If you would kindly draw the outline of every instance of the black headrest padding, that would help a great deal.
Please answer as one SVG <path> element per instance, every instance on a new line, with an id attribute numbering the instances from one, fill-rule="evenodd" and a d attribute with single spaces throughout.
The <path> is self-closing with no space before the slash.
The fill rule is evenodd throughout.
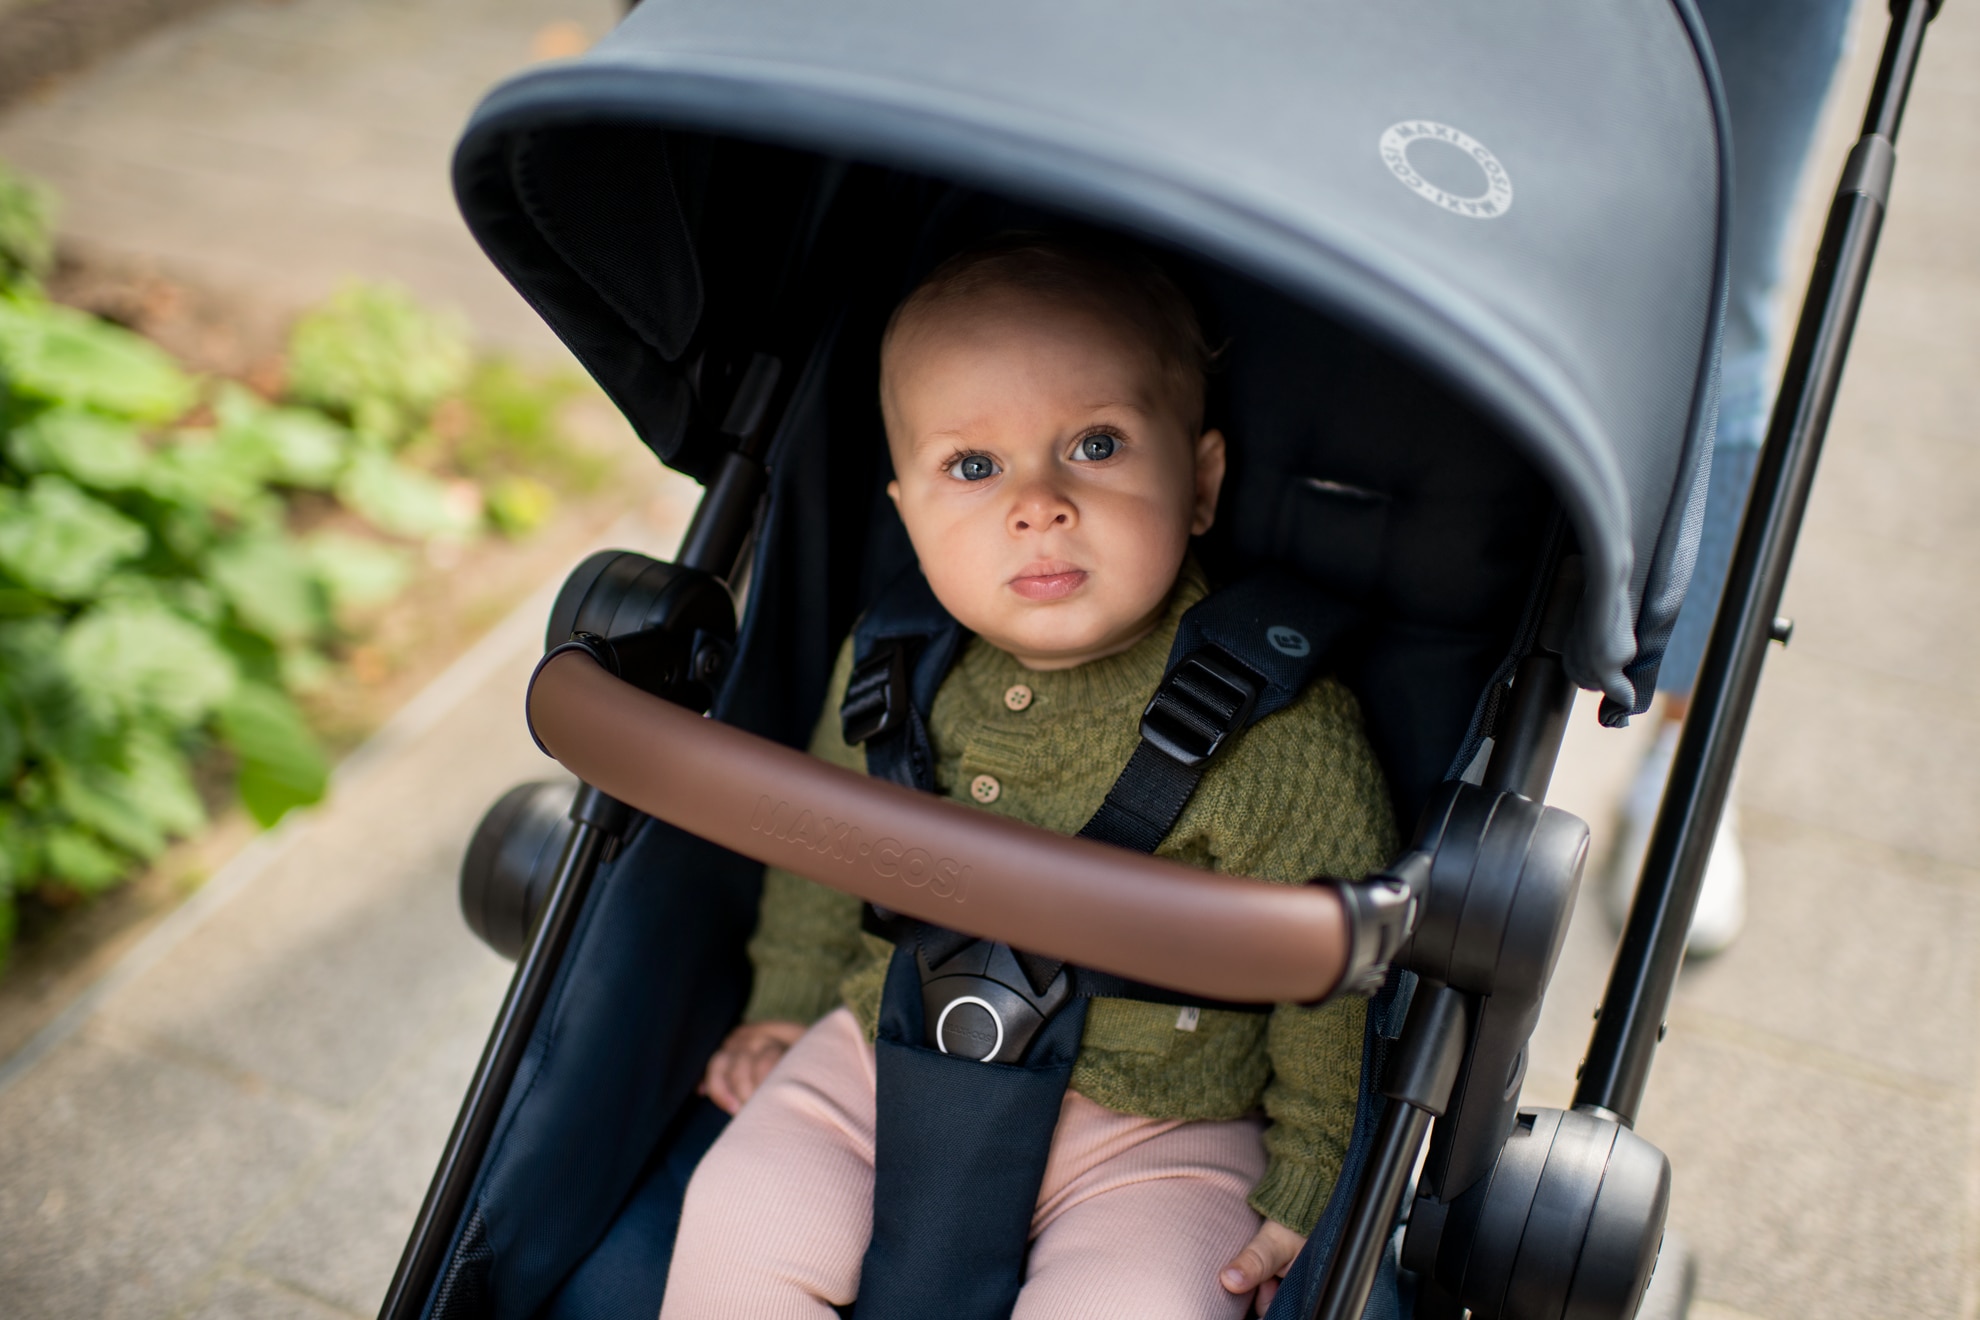
<path id="1" fill-rule="evenodd" d="M 1363 645 L 1344 665 L 1341 677 L 1355 690 L 1406 830 L 1436 784 L 1463 767 L 1453 765 L 1487 685 L 1509 651 L 1532 588 L 1556 504 L 1544 481 L 1478 414 L 1396 354 L 1248 281 L 1206 271 L 1195 283 L 1214 341 L 1226 344 L 1214 379 L 1211 420 L 1226 428 L 1231 462 L 1210 553 L 1229 572 L 1267 564 L 1291 570 L 1322 590 L 1366 606 L 1373 619 Z"/>

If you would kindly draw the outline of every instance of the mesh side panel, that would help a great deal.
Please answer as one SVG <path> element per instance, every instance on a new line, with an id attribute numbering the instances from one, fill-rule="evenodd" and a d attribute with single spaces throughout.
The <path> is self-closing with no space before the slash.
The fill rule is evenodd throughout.
<path id="1" fill-rule="evenodd" d="M 494 1252 L 488 1240 L 487 1229 L 481 1212 L 478 1208 L 470 1217 L 450 1259 L 435 1300 L 430 1320 L 482 1320 L 492 1314 L 492 1298 L 489 1283 L 494 1261 Z"/>
<path id="2" fill-rule="evenodd" d="M 676 195 L 664 143 L 658 132 L 638 127 L 587 125 L 580 129 L 531 133 L 520 141 L 511 161 L 518 200 L 546 242 L 641 338 L 669 361 L 679 359 L 699 322 L 703 307 L 703 286 L 697 258 Z"/>

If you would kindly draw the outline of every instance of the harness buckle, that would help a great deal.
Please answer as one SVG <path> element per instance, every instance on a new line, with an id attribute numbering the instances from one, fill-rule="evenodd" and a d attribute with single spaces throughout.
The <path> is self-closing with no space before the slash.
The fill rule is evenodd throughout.
<path id="1" fill-rule="evenodd" d="M 1186 656 L 1164 680 L 1144 710 L 1140 728 L 1141 737 L 1184 767 L 1195 769 L 1211 760 L 1231 736 L 1246 727 L 1265 682 L 1221 648 L 1205 646 Z"/>
<path id="2" fill-rule="evenodd" d="M 881 643 L 877 651 L 853 668 L 840 710 L 843 738 L 848 746 L 860 744 L 900 729 L 906 723 L 910 697 L 907 640 L 890 639 Z"/>
<path id="3" fill-rule="evenodd" d="M 1009 946 L 977 939 L 931 968 L 926 952 L 917 946 L 914 957 L 921 980 L 927 1043 L 941 1052 L 981 1063 L 1020 1063 L 1037 1033 L 1072 997 L 1070 970 L 1060 966 L 1042 990 L 1037 989 Z"/>

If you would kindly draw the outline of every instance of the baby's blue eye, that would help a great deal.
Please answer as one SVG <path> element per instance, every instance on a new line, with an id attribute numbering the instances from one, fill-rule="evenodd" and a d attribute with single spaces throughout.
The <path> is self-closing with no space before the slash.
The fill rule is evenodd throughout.
<path id="1" fill-rule="evenodd" d="M 986 479 L 996 474 L 997 470 L 996 464 L 990 457 L 980 454 L 970 454 L 959 459 L 950 467 L 950 474 L 960 480 L 974 482 Z"/>
<path id="2" fill-rule="evenodd" d="M 1077 458 L 1086 461 L 1101 461 L 1113 456 L 1118 446 L 1118 439 L 1104 432 L 1084 437 L 1080 442 L 1077 451 Z"/>

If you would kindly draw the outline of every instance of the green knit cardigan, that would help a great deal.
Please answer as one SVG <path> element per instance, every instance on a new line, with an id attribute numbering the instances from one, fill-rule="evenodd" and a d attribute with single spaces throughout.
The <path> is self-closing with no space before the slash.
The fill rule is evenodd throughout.
<path id="1" fill-rule="evenodd" d="M 1153 1118 L 1231 1119 L 1264 1105 L 1269 1168 L 1249 1199 L 1258 1212 L 1303 1234 L 1311 1231 L 1338 1177 L 1352 1127 L 1358 1089 L 1365 1004 L 1346 997 L 1315 1008 L 1281 1005 L 1267 1014 L 1204 1010 L 1195 1019 L 1173 1007 L 1112 998 L 1092 1001 L 1070 1087 L 1115 1111 Z M 1163 676 L 1179 618 L 1208 591 L 1195 563 L 1187 563 L 1160 626 L 1126 652 L 1062 671 L 1032 671 L 981 639 L 970 639 L 937 696 L 929 722 L 938 793 L 977 808 L 1071 835 L 1092 816 L 1137 744 L 1140 712 Z M 1356 701 L 1340 683 L 1325 678 L 1237 738 L 1208 772 L 1156 855 L 1208 870 L 1295 884 L 1319 875 L 1361 877 L 1393 857 L 1396 837 L 1386 786 L 1364 734 Z M 814 1022 L 844 1001 L 873 1037 L 891 944 L 862 931 L 860 901 L 773 867 L 766 874 L 758 927 L 749 947 L 756 976 L 745 1019 Z M 844 744 L 837 715 L 851 667 L 850 642 L 839 656 L 810 751 L 823 760 L 864 772 L 864 749 Z M 1006 698 L 1018 685 L 1031 697 Z"/>

